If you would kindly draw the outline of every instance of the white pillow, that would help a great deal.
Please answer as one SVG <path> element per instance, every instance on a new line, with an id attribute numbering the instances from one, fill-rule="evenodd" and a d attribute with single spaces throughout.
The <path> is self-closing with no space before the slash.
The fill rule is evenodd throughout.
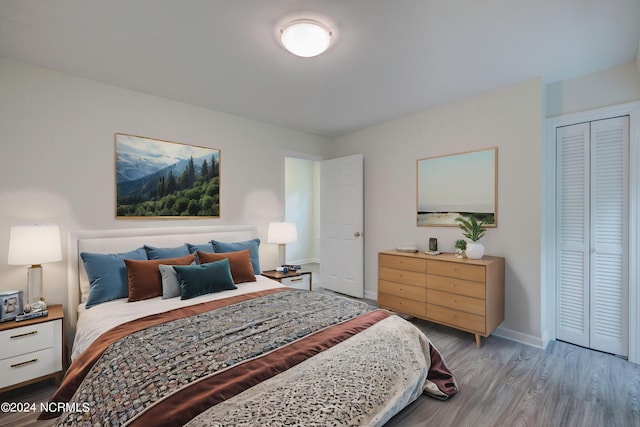
<path id="1" fill-rule="evenodd" d="M 176 272 L 171 265 L 160 264 L 159 267 L 162 279 L 162 292 L 163 290 L 162 298 L 167 299 L 176 297 L 181 296 L 181 293 L 179 284 L 179 280 Z"/>

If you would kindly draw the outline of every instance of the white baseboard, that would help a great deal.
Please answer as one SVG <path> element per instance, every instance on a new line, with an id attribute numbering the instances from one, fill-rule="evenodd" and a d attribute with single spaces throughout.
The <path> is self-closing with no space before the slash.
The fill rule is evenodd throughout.
<path id="1" fill-rule="evenodd" d="M 314 258 L 312 258 L 308 259 L 296 260 L 289 262 L 289 264 L 298 265 L 302 265 L 312 263 L 319 263 L 319 260 Z"/>
<path id="2" fill-rule="evenodd" d="M 364 293 L 364 298 L 369 299 L 376 301 L 377 301 L 377 292 L 370 291 L 366 291 L 366 289 Z"/>
<path id="3" fill-rule="evenodd" d="M 543 349 L 544 349 L 549 341 L 542 338 L 527 334 L 517 331 L 502 327 L 498 327 L 493 333 L 494 335 L 514 341 L 524 344 Z"/>

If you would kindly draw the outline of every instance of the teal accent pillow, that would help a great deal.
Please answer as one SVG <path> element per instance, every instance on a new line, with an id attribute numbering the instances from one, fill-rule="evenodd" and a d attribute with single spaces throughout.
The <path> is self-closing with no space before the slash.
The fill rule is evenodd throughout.
<path id="1" fill-rule="evenodd" d="M 148 260 L 156 260 L 161 259 L 176 258 L 188 255 L 190 254 L 189 249 L 186 244 L 173 248 L 160 248 L 144 245 L 144 248 L 147 254 Z"/>
<path id="2" fill-rule="evenodd" d="M 86 309 L 104 302 L 128 297 L 128 279 L 126 266 L 124 261 L 125 259 L 138 260 L 147 260 L 147 254 L 144 248 L 140 248 L 129 252 L 112 254 L 90 253 L 84 252 L 80 254 L 86 272 L 89 280 L 90 288 L 89 295 L 85 304 Z"/>
<path id="3" fill-rule="evenodd" d="M 220 253 L 235 252 L 250 249 L 251 261 L 254 272 L 257 275 L 261 273 L 259 261 L 259 251 L 260 239 L 256 238 L 248 241 L 242 242 L 228 243 L 212 240 L 211 243 L 213 246 L 215 253 Z"/>
<path id="4" fill-rule="evenodd" d="M 184 300 L 211 293 L 219 292 L 225 290 L 230 290 L 237 289 L 232 277 L 228 258 L 220 261 L 198 265 L 182 266 L 174 265 L 173 268 L 176 271 L 180 285 L 181 299 Z"/>
<path id="5" fill-rule="evenodd" d="M 209 253 L 213 253 L 214 249 L 212 244 L 213 243 L 209 242 L 208 243 L 200 244 L 192 244 L 188 243 L 186 244 L 188 248 L 190 253 L 195 253 L 198 251 Z"/>

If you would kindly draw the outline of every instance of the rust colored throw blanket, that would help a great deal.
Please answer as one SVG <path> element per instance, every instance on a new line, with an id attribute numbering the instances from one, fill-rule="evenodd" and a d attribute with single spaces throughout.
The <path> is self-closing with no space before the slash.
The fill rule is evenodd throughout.
<path id="1" fill-rule="evenodd" d="M 161 419 L 163 425 L 269 425 L 286 424 L 381 425 L 424 392 L 444 399 L 457 391 L 455 380 L 437 352 L 423 334 L 411 324 L 388 312 L 358 301 L 330 294 L 284 289 L 274 289 L 222 299 L 161 313 L 123 324 L 102 335 L 70 367 L 52 402 L 67 402 L 59 407 L 70 412 L 41 414 L 42 419 L 60 416 L 56 425 L 155 425 Z"/>

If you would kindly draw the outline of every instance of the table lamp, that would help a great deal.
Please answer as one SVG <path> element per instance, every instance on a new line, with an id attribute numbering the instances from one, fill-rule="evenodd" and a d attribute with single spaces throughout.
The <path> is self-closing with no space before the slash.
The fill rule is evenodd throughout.
<path id="1" fill-rule="evenodd" d="M 269 224 L 268 233 L 268 243 L 279 244 L 279 265 L 283 266 L 286 262 L 285 249 L 287 243 L 292 243 L 296 242 L 298 238 L 297 233 L 297 228 L 295 223 L 279 222 L 273 222 Z"/>
<path id="2" fill-rule="evenodd" d="M 43 299 L 43 285 L 42 283 L 43 271 L 41 264 L 51 262 L 62 261 L 60 232 L 58 225 L 29 225 L 27 226 L 11 226 L 8 259 L 8 264 L 13 265 L 31 265 L 28 269 L 28 279 L 27 304 L 32 304 Z"/>

